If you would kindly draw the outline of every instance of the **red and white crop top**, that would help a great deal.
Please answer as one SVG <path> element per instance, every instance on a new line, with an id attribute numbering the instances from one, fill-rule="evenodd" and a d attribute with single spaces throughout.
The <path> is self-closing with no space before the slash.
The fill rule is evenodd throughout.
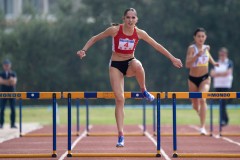
<path id="1" fill-rule="evenodd" d="M 112 51 L 115 52 L 123 54 L 133 54 L 133 53 L 135 50 L 137 44 L 139 40 L 136 29 L 134 26 L 134 31 L 132 35 L 130 36 L 124 34 L 123 31 L 123 25 L 121 25 L 123 24 L 119 25 L 119 30 L 116 36 L 114 38 L 113 36 L 112 43 Z"/>

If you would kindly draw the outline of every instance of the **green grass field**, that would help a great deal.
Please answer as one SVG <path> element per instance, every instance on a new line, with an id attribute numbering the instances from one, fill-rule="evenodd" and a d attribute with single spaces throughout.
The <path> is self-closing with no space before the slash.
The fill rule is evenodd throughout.
<path id="1" fill-rule="evenodd" d="M 23 123 L 32 122 L 37 122 L 44 125 L 52 123 L 52 110 L 48 107 L 23 107 Z M 95 107 L 90 109 L 90 124 L 101 124 L 106 125 L 115 124 L 114 109 L 113 107 L 107 108 L 106 107 L 102 108 Z M 194 110 L 190 109 L 177 109 L 177 124 L 199 124 L 199 119 L 197 115 Z M 142 124 L 142 109 L 138 108 L 125 108 L 125 124 Z M 240 108 L 235 108 L 233 109 L 228 109 L 228 112 L 230 120 L 230 125 L 240 125 Z M 161 124 L 170 125 L 172 124 L 172 109 L 161 109 Z M 59 107 L 58 114 L 59 124 L 67 124 L 67 107 Z M 152 124 L 153 120 L 152 115 L 152 109 L 148 108 L 146 110 L 146 115 L 147 119 L 146 120 L 147 124 Z M 80 108 L 80 123 L 85 125 L 86 113 L 85 108 Z M 74 106 L 72 109 L 72 124 L 76 124 L 76 109 Z M 218 124 L 218 113 L 219 115 L 218 109 L 214 109 L 214 124 Z M 5 115 L 5 119 L 6 123 L 9 123 L 10 113 L 9 109 L 7 107 Z M 17 108 L 17 122 L 19 119 L 19 114 Z M 208 115 L 207 122 L 209 125 L 209 110 Z"/>

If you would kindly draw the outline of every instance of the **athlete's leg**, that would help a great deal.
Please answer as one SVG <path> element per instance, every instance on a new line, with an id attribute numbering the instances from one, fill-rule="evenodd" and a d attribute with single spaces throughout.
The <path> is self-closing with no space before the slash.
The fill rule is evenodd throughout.
<path id="1" fill-rule="evenodd" d="M 124 116 L 124 101 L 125 103 L 124 94 L 124 77 L 122 73 L 117 69 L 113 67 L 110 67 L 109 70 L 110 80 L 113 92 L 114 92 L 115 97 L 115 101 L 116 105 L 115 112 L 116 121 L 118 130 L 119 136 L 123 135 Z"/>
<path id="2" fill-rule="evenodd" d="M 128 68 L 126 76 L 129 77 L 135 76 L 137 80 L 142 92 L 144 97 L 149 101 L 153 101 L 154 100 L 154 96 L 149 93 L 146 88 L 145 81 L 145 72 L 143 67 L 141 63 L 141 62 L 136 59 L 135 59 L 131 61 Z"/>
<path id="3" fill-rule="evenodd" d="M 205 128 L 206 117 L 207 107 L 206 99 L 205 98 L 201 98 L 203 99 L 200 99 L 200 110 L 199 115 L 200 113 L 201 128 Z M 199 92 L 209 92 L 211 80 L 209 76 L 207 79 L 202 82 L 201 83 L 199 87 Z"/>
<path id="4" fill-rule="evenodd" d="M 199 99 L 196 98 L 192 98 L 191 100 L 193 108 L 197 113 L 199 116 L 199 107 L 200 109 Z M 189 93 L 190 92 L 198 92 L 198 88 L 192 81 L 188 80 Z"/>
<path id="5" fill-rule="evenodd" d="M 136 59 L 133 59 L 133 60 L 129 62 L 129 65 L 126 76 L 128 77 L 132 77 L 135 76 L 140 87 L 142 91 L 145 91 L 146 90 L 145 79 L 145 72 L 143 67 L 140 61 Z"/>

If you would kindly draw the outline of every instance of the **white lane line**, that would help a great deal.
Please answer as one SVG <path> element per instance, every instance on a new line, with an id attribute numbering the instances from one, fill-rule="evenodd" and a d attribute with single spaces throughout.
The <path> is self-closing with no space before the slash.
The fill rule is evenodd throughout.
<path id="1" fill-rule="evenodd" d="M 189 127 L 194 129 L 198 131 L 200 131 L 200 128 L 197 126 L 193 125 L 189 125 Z"/>
<path id="2" fill-rule="evenodd" d="M 87 133 L 87 130 L 83 130 L 85 131 L 73 142 L 71 146 L 71 150 L 73 150 L 75 146 L 76 146 L 79 141 L 85 137 L 86 137 Z M 58 159 L 61 160 L 65 160 L 63 159 L 67 156 L 68 152 L 67 150 L 63 155 L 62 153 L 62 156 Z M 92 127 L 93 126 L 89 126 L 90 130 Z"/>
<path id="3" fill-rule="evenodd" d="M 213 133 L 213 137 L 217 139 L 221 138 L 222 139 L 226 141 L 237 145 L 240 146 L 240 143 L 229 138 L 217 135 L 214 135 Z M 188 126 L 199 131 L 199 127 L 192 125 L 190 125 Z"/>
<path id="4" fill-rule="evenodd" d="M 240 143 L 233 140 L 229 138 L 225 137 L 220 137 L 223 139 L 229 142 L 237 145 L 240 146 Z"/>
<path id="5" fill-rule="evenodd" d="M 153 142 L 155 146 L 157 146 L 157 142 L 152 136 L 149 132 L 145 131 L 145 135 Z M 160 150 L 162 156 L 167 160 L 172 160 L 170 158 L 163 149 L 162 146 Z M 139 125 L 139 128 L 142 129 L 143 129 L 142 125 Z"/>

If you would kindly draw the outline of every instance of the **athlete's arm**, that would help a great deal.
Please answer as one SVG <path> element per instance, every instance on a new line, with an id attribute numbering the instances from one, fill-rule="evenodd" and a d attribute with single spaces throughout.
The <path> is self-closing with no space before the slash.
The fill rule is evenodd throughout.
<path id="1" fill-rule="evenodd" d="M 138 34 L 139 38 L 144 40 L 145 41 L 153 47 L 159 52 L 166 56 L 166 57 L 170 59 L 175 67 L 180 68 L 182 67 L 182 63 L 180 59 L 176 58 L 166 49 L 160 44 L 158 43 L 144 31 L 139 29 L 138 30 Z"/>
<path id="2" fill-rule="evenodd" d="M 209 62 L 214 66 L 219 66 L 219 62 L 218 64 L 212 57 L 210 53 L 209 54 Z"/>
<path id="3" fill-rule="evenodd" d="M 186 68 L 191 68 L 192 64 L 197 60 L 197 58 L 201 55 L 197 54 L 194 56 L 194 48 L 190 46 L 189 45 L 187 52 L 186 60 L 185 65 Z"/>
<path id="4" fill-rule="evenodd" d="M 83 48 L 83 49 L 77 52 L 77 55 L 79 55 L 81 59 L 86 56 L 86 51 L 95 43 L 100 40 L 105 38 L 109 36 L 113 36 L 115 34 L 116 30 L 116 26 L 112 26 L 108 28 L 104 31 L 94 36 L 88 40 L 88 41 Z"/>
<path id="5" fill-rule="evenodd" d="M 211 77 L 216 77 L 216 71 L 213 69 L 211 69 L 210 74 Z"/>

